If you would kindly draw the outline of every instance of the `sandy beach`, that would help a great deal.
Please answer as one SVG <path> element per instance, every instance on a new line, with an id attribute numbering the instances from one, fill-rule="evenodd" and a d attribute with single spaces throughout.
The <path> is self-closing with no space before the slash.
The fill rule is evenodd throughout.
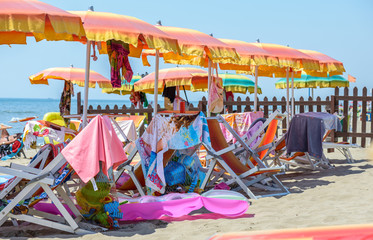
<path id="1" fill-rule="evenodd" d="M 165 217 L 161 220 L 144 221 L 122 222 L 119 230 L 105 232 L 82 236 L 68 234 L 34 224 L 22 223 L 20 227 L 13 227 L 10 221 L 6 222 L 2 228 L 0 234 L 1 238 L 23 239 L 28 238 L 43 239 L 47 238 L 60 239 L 113 239 L 123 237 L 131 239 L 206 239 L 216 233 L 277 229 L 300 228 L 354 224 L 362 224 L 373 223 L 373 208 L 369 203 L 373 202 L 373 161 L 369 159 L 371 155 L 370 149 L 353 149 L 352 153 L 356 162 L 349 165 L 339 152 L 327 153 L 328 157 L 335 168 L 331 169 L 314 171 L 297 169 L 290 171 L 279 177 L 292 194 L 281 197 L 269 197 L 256 200 L 250 200 L 251 205 L 246 213 L 241 217 L 232 219 L 216 214 L 207 213 L 203 211 L 199 211 L 191 215 L 180 218 L 171 218 Z M 6 161 L 0 162 L 0 166 L 7 166 L 12 162 L 26 164 L 30 159 L 13 159 Z M 35 149 L 25 153 L 28 157 L 34 155 Z"/>

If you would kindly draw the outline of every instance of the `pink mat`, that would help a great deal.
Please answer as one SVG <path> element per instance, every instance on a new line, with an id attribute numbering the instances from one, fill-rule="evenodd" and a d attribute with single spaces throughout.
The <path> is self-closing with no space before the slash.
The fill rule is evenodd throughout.
<path id="1" fill-rule="evenodd" d="M 145 219 L 145 220 L 160 219 L 164 216 L 175 218 L 185 216 L 194 211 L 204 207 L 211 212 L 214 213 L 229 217 L 237 217 L 245 214 L 249 206 L 248 202 L 242 199 L 234 193 L 234 195 L 230 194 L 230 191 L 220 190 L 214 190 L 208 195 L 211 197 L 201 196 L 197 194 L 180 194 L 174 193 L 159 197 L 147 196 L 137 199 L 141 202 L 135 203 L 128 203 L 120 206 L 123 213 L 123 217 L 120 221 L 136 220 Z M 35 209 L 57 215 L 59 212 L 57 208 L 51 203 L 40 202 L 35 205 Z M 66 209 L 73 215 L 70 209 L 65 205 Z M 119 202 L 126 200 L 119 198 Z M 224 198 L 218 198 L 217 196 L 226 197 Z"/>

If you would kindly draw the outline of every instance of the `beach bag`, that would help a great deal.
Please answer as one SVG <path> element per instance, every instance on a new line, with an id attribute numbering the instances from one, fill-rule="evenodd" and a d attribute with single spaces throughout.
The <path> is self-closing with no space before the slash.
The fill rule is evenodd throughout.
<path id="1" fill-rule="evenodd" d="M 185 183 L 186 175 L 186 170 L 183 164 L 174 161 L 170 161 L 164 169 L 165 178 L 166 182 L 167 185 L 171 186 L 179 184 L 183 184 Z"/>

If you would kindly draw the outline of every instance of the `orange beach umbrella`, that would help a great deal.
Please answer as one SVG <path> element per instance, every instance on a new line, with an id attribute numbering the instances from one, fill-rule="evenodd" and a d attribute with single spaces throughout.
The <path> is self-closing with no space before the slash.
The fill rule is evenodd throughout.
<path id="1" fill-rule="evenodd" d="M 112 13 L 88 11 L 71 11 L 71 13 L 79 15 L 84 23 L 86 34 L 87 49 L 86 60 L 86 72 L 89 72 L 90 56 L 90 48 L 91 42 L 97 45 L 101 53 L 106 53 L 106 41 L 111 40 L 119 40 L 130 45 L 130 56 L 139 57 L 143 48 L 149 48 L 156 49 L 156 51 L 166 51 L 179 53 L 179 47 L 176 40 L 152 25 L 136 18 Z M 88 88 L 85 88 L 85 93 L 83 113 L 83 126 L 85 126 L 87 122 Z M 156 62 L 156 73 L 159 66 L 159 61 L 158 64 Z M 87 83 L 89 77 L 87 73 L 86 78 Z"/>
<path id="2" fill-rule="evenodd" d="M 345 70 L 343 63 L 329 56 L 319 52 L 311 50 L 305 50 L 297 49 L 300 51 L 318 60 L 320 64 L 320 70 L 318 71 L 309 71 L 308 74 L 313 76 L 316 77 L 330 77 L 336 75 L 342 75 Z"/>
<path id="3" fill-rule="evenodd" d="M 195 65 L 204 67 L 208 67 L 208 86 L 210 86 L 211 78 L 211 73 L 212 63 L 234 63 L 240 59 L 240 58 L 234 48 L 209 35 L 196 30 L 176 27 L 162 26 L 155 26 L 158 28 L 178 40 L 181 54 L 170 52 L 161 51 L 161 53 L 165 63 L 179 64 L 184 65 Z M 154 55 L 154 51 L 146 51 L 142 54 L 143 64 L 149 66 L 150 66 L 147 60 L 147 55 Z M 209 110 L 207 114 L 209 117 Z"/>
<path id="4" fill-rule="evenodd" d="M 174 68 L 162 69 L 159 71 L 158 92 L 161 93 L 165 87 L 172 87 L 183 86 L 185 90 L 198 91 L 206 91 L 208 88 L 208 75 L 207 71 L 201 69 L 188 67 L 178 67 Z M 155 74 L 154 72 L 137 81 L 134 85 L 134 90 L 149 93 L 153 93 L 156 87 L 155 80 Z"/>
<path id="5" fill-rule="evenodd" d="M 69 81 L 83 88 L 85 84 L 85 69 L 80 68 L 68 67 L 56 67 L 54 68 L 49 68 L 30 76 L 29 79 L 32 84 L 44 84 L 48 85 L 48 79 L 52 79 Z M 111 87 L 111 81 L 100 74 L 90 69 L 89 86 L 91 88 L 95 88 L 96 84 L 101 88 Z"/>
<path id="6" fill-rule="evenodd" d="M 292 105 L 292 109 L 290 112 L 289 97 L 289 74 L 291 71 L 292 84 L 294 80 L 294 75 L 300 77 L 302 70 L 308 74 L 308 73 L 316 71 L 320 71 L 320 67 L 318 59 L 312 57 L 293 48 L 276 44 L 264 43 L 253 43 L 258 46 L 277 57 L 280 69 L 284 70 L 275 73 L 276 77 L 287 77 L 287 94 L 286 111 L 288 112 L 287 125 L 289 127 L 289 118 L 290 114 L 294 116 L 294 103 Z M 292 104 L 295 99 L 292 97 Z"/>
<path id="7" fill-rule="evenodd" d="M 160 51 L 165 62 L 166 63 L 185 65 L 195 65 L 203 67 L 208 67 L 208 59 L 215 63 L 236 63 L 240 58 L 235 49 L 216 38 L 196 30 L 176 27 L 164 26 L 155 26 L 159 29 L 178 40 L 181 54 L 177 54 L 170 52 Z M 154 51 L 146 51 L 142 54 L 143 64 L 146 66 L 151 66 L 147 60 L 147 55 L 154 55 Z"/>
<path id="8" fill-rule="evenodd" d="M 33 36 L 37 42 L 44 39 L 49 40 L 62 40 L 71 41 L 78 40 L 85 35 L 81 19 L 75 15 L 43 2 L 35 0 L 0 0 L 0 44 L 26 44 L 26 36 Z"/>
<path id="9" fill-rule="evenodd" d="M 320 67 L 318 59 L 314 58 L 293 48 L 276 44 L 264 43 L 252 43 L 270 53 L 278 59 L 278 66 L 283 69 L 282 73 L 280 72 L 275 73 L 275 77 L 284 77 L 290 69 L 294 72 L 301 72 L 302 70 L 306 72 L 311 71 L 319 71 Z"/>
<path id="10" fill-rule="evenodd" d="M 101 44 L 101 53 L 106 53 L 106 41 L 111 40 L 119 40 L 130 45 L 130 56 L 135 57 L 140 57 L 142 49 L 157 49 L 162 51 L 179 52 L 179 47 L 176 39 L 171 37 L 151 24 L 134 17 L 111 13 L 104 12 L 84 11 L 70 11 L 70 13 L 80 16 L 84 24 L 84 28 L 86 32 L 86 36 L 85 40 L 95 42 Z"/>

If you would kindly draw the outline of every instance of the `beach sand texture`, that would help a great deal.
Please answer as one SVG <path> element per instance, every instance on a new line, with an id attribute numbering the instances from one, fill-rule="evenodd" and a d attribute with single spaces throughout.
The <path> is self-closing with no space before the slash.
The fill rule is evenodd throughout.
<path id="1" fill-rule="evenodd" d="M 291 171 L 279 177 L 292 194 L 280 197 L 269 197 L 256 200 L 250 200 L 251 204 L 246 214 L 238 218 L 230 219 L 220 215 L 195 213 L 194 215 L 176 219 L 165 218 L 160 220 L 129 222 L 121 223 L 121 229 L 91 235 L 79 236 L 65 233 L 37 225 L 26 223 L 21 223 L 21 227 L 14 227 L 9 220 L 0 229 L 0 238 L 22 239 L 27 238 L 43 239 L 47 238 L 60 239 L 114 239 L 127 236 L 131 239 L 206 239 L 216 233 L 261 230 L 296 228 L 303 228 L 307 227 L 373 223 L 373 164 L 373 160 L 369 160 L 373 153 L 370 149 L 351 149 L 356 162 L 352 164 L 348 164 L 341 154 L 337 151 L 333 153 L 328 153 L 327 156 L 335 167 L 332 169 L 312 171 L 308 170 L 301 170 Z M 0 162 L 0 166 L 7 166 L 12 162 L 27 164 L 28 159 L 13 159 L 6 161 Z M 27 151 L 27 156 L 32 156 L 36 151 Z"/>

